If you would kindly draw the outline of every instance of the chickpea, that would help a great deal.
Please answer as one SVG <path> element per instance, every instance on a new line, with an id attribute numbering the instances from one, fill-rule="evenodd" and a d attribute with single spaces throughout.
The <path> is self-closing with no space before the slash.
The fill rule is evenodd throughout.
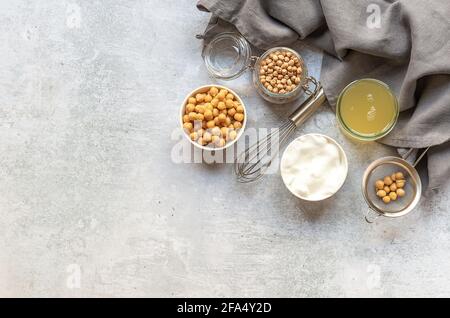
<path id="1" fill-rule="evenodd" d="M 185 123 L 190 121 L 189 115 L 183 115 L 183 122 Z"/>
<path id="2" fill-rule="evenodd" d="M 225 103 L 221 101 L 220 103 L 219 101 L 217 108 L 220 110 L 226 109 L 226 107 Z"/>
<path id="3" fill-rule="evenodd" d="M 219 114 L 218 119 L 219 117 L 219 122 L 224 122 L 226 119 L 226 115 L 224 114 Z"/>
<path id="4" fill-rule="evenodd" d="M 192 132 L 190 135 L 191 140 L 196 141 L 199 137 L 198 133 L 196 132 Z"/>
<path id="5" fill-rule="evenodd" d="M 211 87 L 209 91 L 209 94 L 214 97 L 215 96 L 218 94 L 218 88 L 216 87 Z"/>
<path id="6" fill-rule="evenodd" d="M 234 119 L 238 121 L 238 122 L 242 122 L 244 118 L 244 115 L 241 113 L 237 113 L 234 115 Z"/>
<path id="7" fill-rule="evenodd" d="M 212 112 L 214 117 L 217 117 L 219 114 L 219 110 L 216 108 L 214 108 Z"/>
<path id="8" fill-rule="evenodd" d="M 212 135 L 211 140 L 212 143 L 216 144 L 220 138 L 220 137 L 216 135 Z"/>
<path id="9" fill-rule="evenodd" d="M 404 189 L 400 188 L 396 190 L 397 195 L 398 197 L 402 197 L 405 196 L 406 192 L 405 193 Z"/>
<path id="10" fill-rule="evenodd" d="M 187 122 L 183 124 L 183 128 L 188 131 L 189 131 L 189 132 L 193 130 L 193 124 L 191 122 Z"/>
<path id="11" fill-rule="evenodd" d="M 228 128 L 224 127 L 222 127 L 221 130 L 221 136 L 224 137 L 228 136 Z"/>
<path id="12" fill-rule="evenodd" d="M 214 98 L 209 94 L 205 96 L 204 101 L 207 102 L 212 102 L 210 101 Z"/>
<path id="13" fill-rule="evenodd" d="M 390 176 L 391 178 L 395 183 L 396 179 L 396 174 L 394 173 Z"/>
<path id="14" fill-rule="evenodd" d="M 189 116 L 190 120 L 192 121 L 196 120 L 197 116 L 197 113 L 193 112 L 190 112 L 188 116 Z"/>
<path id="15" fill-rule="evenodd" d="M 393 202 L 394 201 L 397 199 L 397 195 L 396 192 L 391 192 L 390 191 L 389 196 Z"/>
<path id="16" fill-rule="evenodd" d="M 204 137 L 199 137 L 197 141 L 197 143 L 199 143 L 201 145 L 205 145 L 206 143 L 203 138 Z"/>
<path id="17" fill-rule="evenodd" d="M 211 133 L 206 131 L 207 132 L 204 132 L 203 136 L 203 140 L 208 143 L 211 142 L 212 137 Z"/>
<path id="18" fill-rule="evenodd" d="M 384 190 L 379 190 L 377 193 L 377 197 L 378 195 L 381 199 L 382 198 L 386 196 L 386 192 Z"/>
<path id="19" fill-rule="evenodd" d="M 382 198 L 383 202 L 386 203 L 386 204 L 390 202 L 391 200 L 390 196 L 386 196 Z"/>
<path id="20" fill-rule="evenodd" d="M 229 139 L 234 140 L 235 140 L 237 136 L 237 132 L 234 130 L 233 130 L 229 132 Z"/>
<path id="21" fill-rule="evenodd" d="M 205 106 L 201 105 L 197 105 L 196 107 L 195 105 L 195 111 L 198 113 L 203 114 L 205 111 Z"/>
<path id="22" fill-rule="evenodd" d="M 233 124 L 234 128 L 236 129 L 240 129 L 242 127 L 242 123 L 238 121 L 235 121 Z"/>
<path id="23" fill-rule="evenodd" d="M 220 114 L 224 114 L 227 115 L 227 109 L 223 109 L 225 110 L 221 110 L 220 113 Z"/>
<path id="24" fill-rule="evenodd" d="M 210 110 L 211 112 L 214 108 L 212 104 L 210 103 L 205 103 L 204 107 L 205 105 L 205 110 Z"/>
<path id="25" fill-rule="evenodd" d="M 235 107 L 234 106 L 234 102 L 230 99 L 226 99 L 225 104 L 228 109 L 231 108 Z"/>
<path id="26" fill-rule="evenodd" d="M 196 98 L 197 103 L 200 103 L 204 101 L 205 95 L 206 94 L 204 94 L 198 93 L 200 94 L 196 94 L 195 98 Z"/>
<path id="27" fill-rule="evenodd" d="M 195 105 L 190 103 L 186 105 L 186 113 L 189 113 L 194 111 L 195 109 Z"/>
<path id="28" fill-rule="evenodd" d="M 227 99 L 233 100 L 234 99 L 234 95 L 230 93 L 229 92 L 226 96 L 226 100 Z"/>
<path id="29" fill-rule="evenodd" d="M 393 183 L 392 179 L 388 176 L 387 175 L 384 179 L 384 183 L 389 186 Z"/>
<path id="30" fill-rule="evenodd" d="M 217 107 L 219 102 L 220 101 L 216 98 L 215 98 L 210 101 L 212 102 L 210 102 L 213 107 Z"/>
<path id="31" fill-rule="evenodd" d="M 215 127 L 215 123 L 214 120 L 209 120 L 206 125 L 208 129 L 209 128 L 213 128 Z"/>
<path id="32" fill-rule="evenodd" d="M 211 131 L 212 135 L 216 136 L 220 136 L 221 132 L 220 128 L 216 126 L 217 127 L 214 127 Z"/>
<path id="33" fill-rule="evenodd" d="M 397 188 L 396 183 L 394 183 L 390 185 L 390 190 L 394 192 L 398 189 Z"/>
<path id="34" fill-rule="evenodd" d="M 404 176 L 402 172 L 398 172 L 394 175 L 396 175 L 396 179 L 403 180 L 404 178 Z"/>
<path id="35" fill-rule="evenodd" d="M 232 124 L 231 123 L 228 127 L 228 128 L 233 129 L 234 129 L 234 125 Z"/>
<path id="36" fill-rule="evenodd" d="M 236 111 L 239 113 L 244 113 L 244 109 L 243 106 L 240 105 L 236 107 Z"/>
<path id="37" fill-rule="evenodd" d="M 188 99 L 188 103 L 191 104 L 196 105 L 197 101 L 195 97 L 189 97 Z"/>
<path id="38" fill-rule="evenodd" d="M 221 138 L 220 138 L 217 144 L 218 147 L 224 147 L 226 143 L 225 139 Z"/>
<path id="39" fill-rule="evenodd" d="M 233 116 L 234 116 L 235 113 L 236 115 L 236 109 L 234 108 L 232 108 L 228 110 L 228 115 Z"/>
<path id="40" fill-rule="evenodd" d="M 384 187 L 384 182 L 381 180 L 377 180 L 375 183 L 376 188 L 380 190 L 382 190 Z"/>
<path id="41" fill-rule="evenodd" d="M 382 189 L 387 193 L 391 192 L 390 191 L 390 187 L 388 186 L 386 186 Z"/>
<path id="42" fill-rule="evenodd" d="M 213 117 L 214 119 L 213 114 L 211 110 L 206 110 L 204 114 L 205 119 L 209 121 L 213 119 Z"/>
<path id="43" fill-rule="evenodd" d="M 201 113 L 197 113 L 196 120 L 201 122 L 202 121 L 204 120 L 204 115 Z"/>
<path id="44" fill-rule="evenodd" d="M 231 118 L 227 116 L 227 117 L 224 123 L 223 124 L 228 127 L 231 123 L 232 122 Z"/>
<path id="45" fill-rule="evenodd" d="M 397 180 L 398 181 L 395 181 L 396 186 L 397 184 L 397 188 L 403 188 L 405 186 L 406 182 L 405 180 Z"/>
<path id="46" fill-rule="evenodd" d="M 227 93 L 223 90 L 222 90 L 217 94 L 217 98 L 220 100 L 224 100 L 226 96 Z"/>
<path id="47" fill-rule="evenodd" d="M 215 126 L 219 126 L 220 124 L 220 122 L 218 116 L 214 118 L 214 120 Z"/>

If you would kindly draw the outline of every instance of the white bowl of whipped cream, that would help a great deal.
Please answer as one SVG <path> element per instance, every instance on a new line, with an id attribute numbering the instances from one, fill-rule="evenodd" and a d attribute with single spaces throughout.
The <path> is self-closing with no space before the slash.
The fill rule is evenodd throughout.
<path id="1" fill-rule="evenodd" d="M 291 142 L 285 150 L 281 159 L 280 169 L 282 178 L 285 185 L 291 193 L 301 199 L 309 201 L 320 201 L 328 198 L 335 194 L 343 185 L 347 175 L 348 169 L 348 163 L 346 155 L 342 147 L 333 139 L 323 134 L 312 133 L 300 136 Z"/>

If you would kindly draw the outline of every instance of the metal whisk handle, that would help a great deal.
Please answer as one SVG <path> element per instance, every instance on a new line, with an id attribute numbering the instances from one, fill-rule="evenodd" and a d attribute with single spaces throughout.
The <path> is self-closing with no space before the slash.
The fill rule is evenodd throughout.
<path id="1" fill-rule="evenodd" d="M 326 98 L 322 87 L 320 85 L 316 88 L 316 92 L 309 97 L 306 101 L 289 116 L 289 118 L 297 127 L 307 120 L 324 102 Z"/>

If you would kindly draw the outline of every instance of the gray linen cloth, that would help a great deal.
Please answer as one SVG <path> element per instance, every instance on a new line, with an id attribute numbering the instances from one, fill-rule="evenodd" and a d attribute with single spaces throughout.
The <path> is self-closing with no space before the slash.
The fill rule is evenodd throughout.
<path id="1" fill-rule="evenodd" d="M 450 0 L 425 1 L 421 0 L 319 0 L 200 0 L 197 5 L 200 10 L 212 12 L 213 16 L 205 32 L 206 36 L 235 27 L 252 45 L 264 50 L 279 45 L 288 46 L 296 41 L 303 41 L 325 51 L 322 69 L 321 81 L 330 104 L 334 106 L 341 90 L 351 81 L 362 78 L 377 78 L 387 83 L 394 91 L 399 100 L 401 112 L 398 123 L 392 132 L 380 141 L 384 144 L 401 148 L 413 147 L 420 148 L 432 146 L 427 155 L 429 189 L 436 189 L 450 178 Z"/>

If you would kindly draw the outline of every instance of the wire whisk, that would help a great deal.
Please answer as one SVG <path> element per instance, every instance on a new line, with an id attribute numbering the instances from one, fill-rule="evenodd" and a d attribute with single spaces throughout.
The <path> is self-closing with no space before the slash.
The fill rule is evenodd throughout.
<path id="1" fill-rule="evenodd" d="M 282 125 L 260 139 L 258 138 L 257 142 L 247 148 L 235 158 L 235 171 L 238 181 L 243 183 L 247 183 L 255 181 L 261 178 L 267 171 L 278 154 L 281 148 L 294 131 L 299 126 L 315 112 L 326 99 L 320 82 L 311 77 L 307 79 L 315 85 L 314 91 L 311 91 L 307 86 L 305 90 L 311 95 L 281 124 Z"/>

